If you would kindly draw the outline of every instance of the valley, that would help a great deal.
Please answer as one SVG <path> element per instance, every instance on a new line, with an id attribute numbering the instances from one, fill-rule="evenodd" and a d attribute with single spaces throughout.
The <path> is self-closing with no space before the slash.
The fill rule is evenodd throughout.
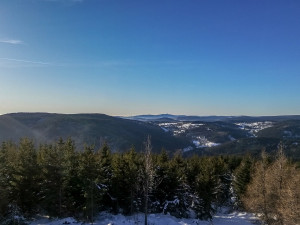
<path id="1" fill-rule="evenodd" d="M 14 113 L 0 116 L 0 142 L 9 140 L 17 142 L 23 137 L 27 137 L 33 140 L 37 143 L 54 142 L 61 138 L 65 139 L 70 138 L 75 142 L 76 146 L 79 151 L 83 149 L 84 145 L 93 145 L 97 149 L 106 142 L 114 152 L 124 152 L 134 146 L 137 151 L 142 151 L 144 142 L 149 134 L 152 140 L 154 152 L 160 152 L 163 148 L 171 155 L 178 150 L 182 151 L 184 156 L 190 156 L 194 154 L 201 155 L 212 155 L 229 154 L 240 155 L 249 153 L 254 155 L 258 155 L 264 147 L 269 152 L 276 151 L 277 147 L 280 142 L 284 144 L 287 155 L 295 159 L 300 159 L 300 116 L 274 116 L 254 117 L 242 116 L 238 117 L 222 116 L 190 116 L 165 114 L 157 115 L 146 115 L 130 117 L 115 117 L 102 114 L 61 114 L 39 113 Z"/>

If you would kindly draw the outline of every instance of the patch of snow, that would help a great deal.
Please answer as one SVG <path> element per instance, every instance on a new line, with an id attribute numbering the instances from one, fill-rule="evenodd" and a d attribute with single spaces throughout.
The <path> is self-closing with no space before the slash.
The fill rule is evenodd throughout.
<path id="1" fill-rule="evenodd" d="M 284 134 L 288 136 L 292 136 L 292 132 L 290 131 L 283 131 Z"/>
<path id="2" fill-rule="evenodd" d="M 197 139 L 192 141 L 194 142 L 193 143 L 196 147 L 197 148 L 213 147 L 216 146 L 221 145 L 218 143 L 216 143 L 208 141 L 206 137 L 204 136 L 199 136 L 195 138 Z"/>
<path id="3" fill-rule="evenodd" d="M 166 128 L 161 126 L 161 129 L 162 127 L 163 131 L 168 132 L 170 131 Z"/>
<path id="4" fill-rule="evenodd" d="M 264 121 L 266 122 L 261 122 L 245 123 L 247 122 L 239 123 L 235 123 L 239 128 L 243 130 L 247 130 L 251 136 L 256 137 L 256 133 L 264 129 L 269 128 L 273 126 L 273 122 L 269 121 Z"/>
<path id="5" fill-rule="evenodd" d="M 164 213 L 166 209 L 167 210 L 169 204 L 178 205 L 180 203 L 179 199 L 175 198 L 177 199 L 175 199 L 172 201 L 165 201 L 163 211 Z"/>
<path id="6" fill-rule="evenodd" d="M 75 219 L 70 217 L 61 219 L 50 219 L 46 217 L 45 217 L 41 219 L 39 219 L 37 220 L 29 223 L 29 225 L 57 225 L 74 224 L 74 225 L 77 224 L 81 224 L 81 222 L 79 222 Z"/>
<path id="7" fill-rule="evenodd" d="M 183 152 L 187 152 L 192 150 L 195 149 L 191 146 L 189 146 L 185 148 L 184 147 Z"/>
<path id="8" fill-rule="evenodd" d="M 169 122 L 171 123 L 165 122 L 167 123 L 159 123 L 158 125 L 166 132 L 167 132 L 171 131 L 174 135 L 178 135 L 186 132 L 187 130 L 199 127 L 204 125 L 205 124 L 200 124 L 188 122 Z"/>
<path id="9" fill-rule="evenodd" d="M 235 141 L 236 139 L 230 135 L 227 137 L 231 140 L 229 141 Z"/>
<path id="10" fill-rule="evenodd" d="M 227 214 L 219 213 L 214 216 L 212 221 L 204 221 L 196 219 L 179 219 L 169 215 L 161 214 L 148 214 L 148 224 L 154 225 L 158 225 L 162 224 L 167 225 L 192 225 L 196 224 L 201 225 L 207 225 L 211 224 L 218 225 L 253 225 L 253 223 L 257 222 L 259 219 L 252 214 L 240 212 L 235 212 Z M 108 213 L 102 212 L 97 216 L 93 225 L 135 225 L 144 223 L 144 214 L 137 214 L 130 216 L 126 216 L 119 214 L 115 215 Z M 82 222 L 78 222 L 72 218 L 67 218 L 63 219 L 52 219 L 54 220 L 47 219 L 43 219 L 28 223 L 30 225 L 50 225 L 79 224 L 83 224 Z M 90 224 L 89 222 L 85 224 Z"/>

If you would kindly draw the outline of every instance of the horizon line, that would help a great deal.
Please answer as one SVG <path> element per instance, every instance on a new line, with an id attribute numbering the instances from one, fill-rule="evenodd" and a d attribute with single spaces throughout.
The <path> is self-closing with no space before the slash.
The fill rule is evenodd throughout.
<path id="1" fill-rule="evenodd" d="M 272 115 L 200 115 L 180 114 L 161 113 L 157 114 L 145 114 L 125 115 L 114 115 L 98 112 L 85 112 L 75 113 L 71 113 L 65 112 L 67 113 L 57 112 L 43 112 L 39 111 L 33 112 L 20 111 L 18 112 L 12 112 L 0 114 L 0 116 L 4 115 L 15 114 L 53 114 L 72 115 L 89 114 L 93 115 L 94 114 L 105 115 L 115 117 L 128 117 L 149 116 L 160 116 L 164 115 L 177 116 L 197 117 L 276 117 L 295 116 L 300 116 L 300 114 L 292 114 Z"/>

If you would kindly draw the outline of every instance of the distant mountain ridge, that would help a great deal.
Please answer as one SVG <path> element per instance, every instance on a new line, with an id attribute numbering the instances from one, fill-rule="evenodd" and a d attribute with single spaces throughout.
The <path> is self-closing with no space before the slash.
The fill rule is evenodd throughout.
<path id="1" fill-rule="evenodd" d="M 162 114 L 154 115 L 149 114 L 147 115 L 141 115 L 122 117 L 120 118 L 143 121 L 149 121 L 166 120 L 168 119 L 180 121 L 200 121 L 207 122 L 226 121 L 247 122 L 253 122 L 253 121 L 257 122 L 269 120 L 272 121 L 296 120 L 300 120 L 300 115 L 291 115 L 269 116 L 218 116 L 214 115 L 210 116 L 184 115 Z"/>
<path id="2" fill-rule="evenodd" d="M 148 114 L 150 115 L 138 115 L 134 116 L 124 117 L 123 118 L 134 120 L 145 121 L 152 121 L 161 120 L 165 119 L 165 120 L 169 119 L 179 121 L 204 121 L 208 122 L 219 121 L 225 120 L 229 118 L 233 118 L 230 116 L 197 116 L 181 115 L 163 114 L 156 115 L 152 115 Z"/>

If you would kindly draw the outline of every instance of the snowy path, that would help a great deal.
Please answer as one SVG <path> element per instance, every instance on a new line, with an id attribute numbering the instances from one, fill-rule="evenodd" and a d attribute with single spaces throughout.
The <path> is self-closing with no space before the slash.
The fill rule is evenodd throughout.
<path id="1" fill-rule="evenodd" d="M 258 219 L 251 214 L 238 212 L 235 212 L 230 214 L 219 214 L 215 216 L 212 223 L 206 221 L 202 221 L 194 219 L 178 219 L 174 217 L 168 215 L 158 214 L 153 214 L 149 215 L 149 225 L 201 225 L 253 225 Z M 122 215 L 115 215 L 103 213 L 97 217 L 97 220 L 92 224 L 97 225 L 142 225 L 144 220 L 143 214 L 139 214 L 134 216 L 130 216 L 126 217 Z M 66 219 L 53 220 L 51 221 L 47 219 L 41 219 L 30 223 L 30 225 L 60 225 L 69 224 L 71 225 L 82 224 L 81 222 L 77 222 L 72 218 L 64 218 Z"/>

